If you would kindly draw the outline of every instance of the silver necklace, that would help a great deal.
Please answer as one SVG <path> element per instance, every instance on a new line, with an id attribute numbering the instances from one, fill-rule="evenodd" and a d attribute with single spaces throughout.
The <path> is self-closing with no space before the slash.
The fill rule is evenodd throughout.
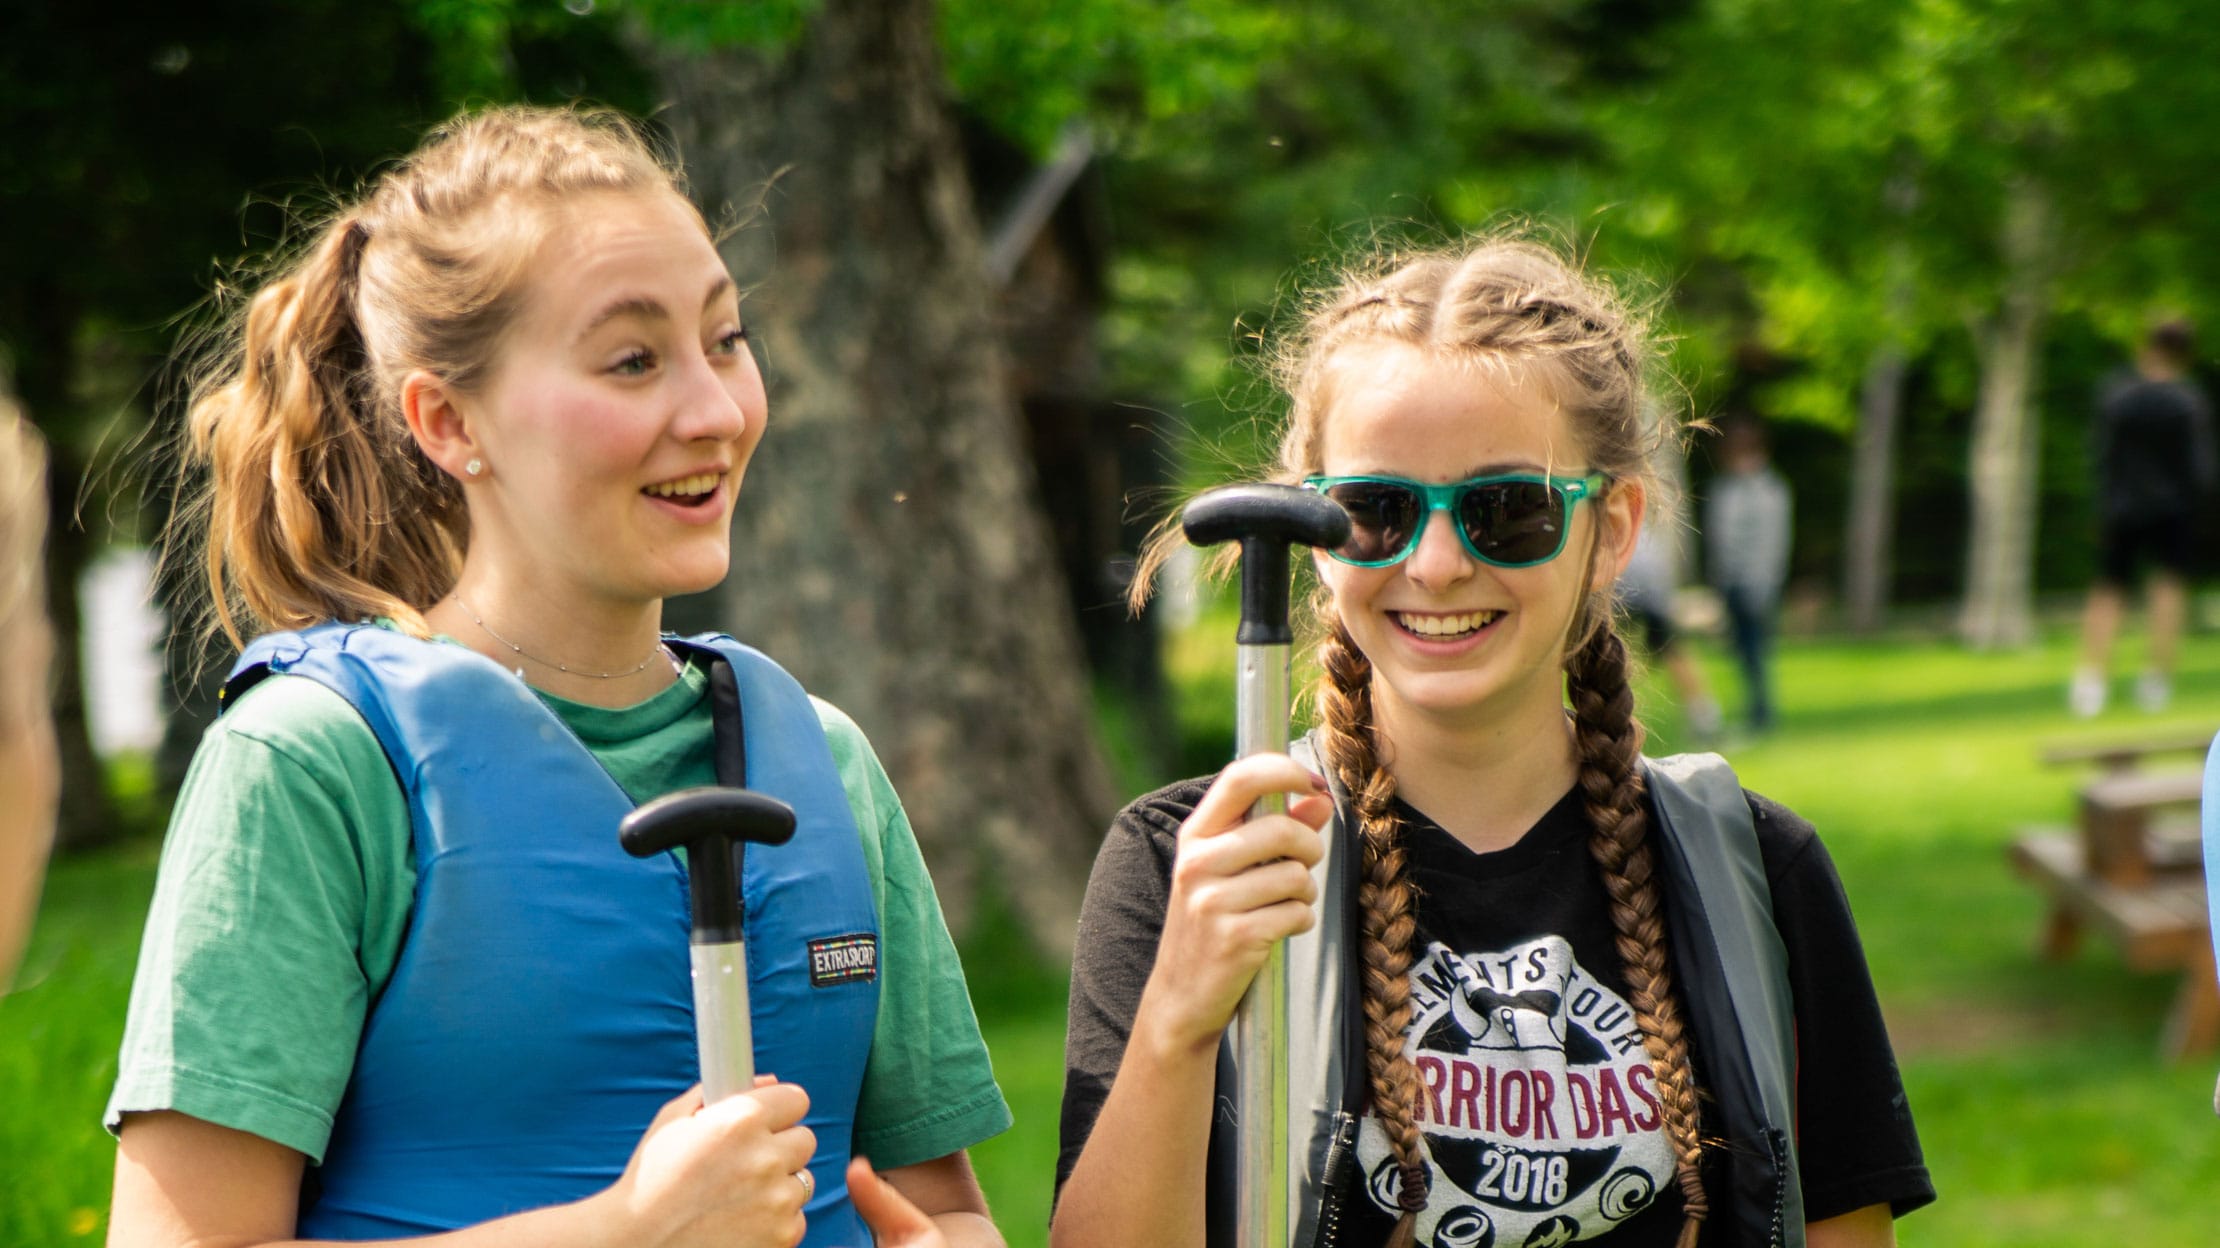
<path id="1" fill-rule="evenodd" d="M 572 669 L 564 664 L 547 660 L 532 654 L 495 631 L 457 591 L 452 596 L 471 618 L 474 624 L 494 640 L 520 657 L 545 667 L 551 667 L 559 672 L 594 679 L 614 679 L 632 676 L 644 670 L 659 657 L 665 657 L 670 661 L 675 675 L 680 669 L 679 659 L 660 640 L 652 651 L 636 666 L 621 672 L 592 672 Z M 521 680 L 523 670 L 519 668 L 515 671 Z"/>

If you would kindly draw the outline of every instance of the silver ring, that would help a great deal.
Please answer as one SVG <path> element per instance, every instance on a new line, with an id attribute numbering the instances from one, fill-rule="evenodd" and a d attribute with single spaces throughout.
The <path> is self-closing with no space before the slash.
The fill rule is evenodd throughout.
<path id="1" fill-rule="evenodd" d="M 807 1168 L 794 1172 L 794 1176 L 801 1184 L 804 1191 L 803 1199 L 805 1204 L 813 1198 L 815 1189 L 814 1175 Z"/>

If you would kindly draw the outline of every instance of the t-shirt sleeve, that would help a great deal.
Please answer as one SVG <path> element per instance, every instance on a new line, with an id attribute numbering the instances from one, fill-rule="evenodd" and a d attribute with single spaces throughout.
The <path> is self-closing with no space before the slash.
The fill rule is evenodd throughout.
<path id="1" fill-rule="evenodd" d="M 1056 1185 L 1058 1194 L 1074 1168 L 1108 1096 L 1123 1057 L 1143 989 L 1151 975 L 1167 908 L 1177 831 L 1206 786 L 1192 780 L 1141 798 L 1119 813 L 1097 854 L 1083 902 L 1072 965 Z"/>
<path id="2" fill-rule="evenodd" d="M 1751 804 L 1771 884 L 1775 921 L 1787 950 L 1798 1046 L 1797 1157 L 1807 1220 L 1818 1221 L 1884 1202 L 1899 1216 L 1936 1199 L 1847 897 L 1830 856 L 1809 823 L 1777 803 L 1753 794 Z"/>
<path id="3" fill-rule="evenodd" d="M 883 1170 L 929 1161 L 958 1152 L 1009 1128 L 1013 1118 L 993 1075 L 989 1054 L 967 991 L 964 974 L 913 831 L 889 780 L 859 728 L 836 708 L 816 702 L 863 840 L 879 913 L 879 1000 L 873 1039 L 857 1107 L 853 1149 Z"/>
<path id="4" fill-rule="evenodd" d="M 117 1079 L 104 1121 L 115 1132 L 128 1112 L 171 1110 L 272 1140 L 320 1161 L 351 1071 L 367 1007 L 397 958 L 412 880 L 406 801 L 373 733 L 345 699 L 308 679 L 278 676 L 262 681 L 210 728 L 192 764 L 170 822 L 129 1005 Z"/>

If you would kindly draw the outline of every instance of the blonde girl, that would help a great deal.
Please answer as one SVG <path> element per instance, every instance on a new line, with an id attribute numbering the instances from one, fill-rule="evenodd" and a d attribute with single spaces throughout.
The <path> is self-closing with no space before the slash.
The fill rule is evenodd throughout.
<path id="1" fill-rule="evenodd" d="M 1287 756 L 1258 756 L 1141 798 L 1119 816 L 1094 868 L 1074 964 L 1056 1246 L 1227 1244 L 1213 1059 L 1238 1000 L 1272 942 L 1291 937 L 1327 983 L 1347 981 L 1312 1020 L 1327 1059 L 1296 1073 L 1298 1190 L 1297 1245 L 1885 1245 L 1897 1214 L 1933 1196 L 1849 912 L 1829 859 L 1807 823 L 1776 803 L 1743 791 L 1717 758 L 1646 760 L 1611 603 L 1653 487 L 1642 414 L 1648 355 L 1641 324 L 1603 284 L 1531 241 L 1500 238 L 1457 250 L 1385 259 L 1323 296 L 1285 356 L 1290 412 L 1272 477 L 1326 492 L 1352 513 L 1350 543 L 1318 555 L 1317 728 L 1303 748 L 1321 776 Z M 1247 818 L 1258 795 L 1291 793 L 1287 816 Z"/>
<path id="2" fill-rule="evenodd" d="M 338 211 L 254 296 L 191 407 L 191 453 L 207 473 L 202 556 L 212 615 L 243 652 L 175 810 L 142 952 L 108 1123 L 120 1136 L 110 1243 L 144 1246 L 400 1240 L 446 1245 L 999 1245 L 964 1150 L 1008 1123 L 914 839 L 883 773 L 855 725 L 730 637 L 664 635 L 662 599 L 718 584 L 728 564 L 732 508 L 768 414 L 733 282 L 672 166 L 621 116 L 513 107 L 456 118 Z M 699 1095 L 687 974 L 685 864 L 674 855 L 635 861 L 617 845 L 616 821 L 636 804 L 680 787 L 744 778 L 801 811 L 793 842 L 748 852 L 743 876 L 759 1086 L 707 1107 Z"/>

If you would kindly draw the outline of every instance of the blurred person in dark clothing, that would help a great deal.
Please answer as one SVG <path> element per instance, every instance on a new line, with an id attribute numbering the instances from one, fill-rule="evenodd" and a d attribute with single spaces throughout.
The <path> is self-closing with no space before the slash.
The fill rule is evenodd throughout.
<path id="1" fill-rule="evenodd" d="M 2191 326 L 2172 319 L 2152 328 L 2132 365 L 2107 380 L 2098 403 L 2092 444 L 2099 527 L 2099 570 L 2084 612 L 2082 656 L 2070 684 L 2069 705 L 2078 717 L 2098 715 L 2107 700 L 2111 652 L 2119 630 L 2127 588 L 2145 564 L 2153 567 L 2147 585 L 2151 633 L 2146 667 L 2136 682 L 2137 703 L 2149 713 L 2163 709 L 2170 697 L 2172 673 L 2186 614 L 2186 578 L 2200 503 L 2214 483 L 2216 469 L 2210 403 L 2188 373 L 2194 357 Z"/>

